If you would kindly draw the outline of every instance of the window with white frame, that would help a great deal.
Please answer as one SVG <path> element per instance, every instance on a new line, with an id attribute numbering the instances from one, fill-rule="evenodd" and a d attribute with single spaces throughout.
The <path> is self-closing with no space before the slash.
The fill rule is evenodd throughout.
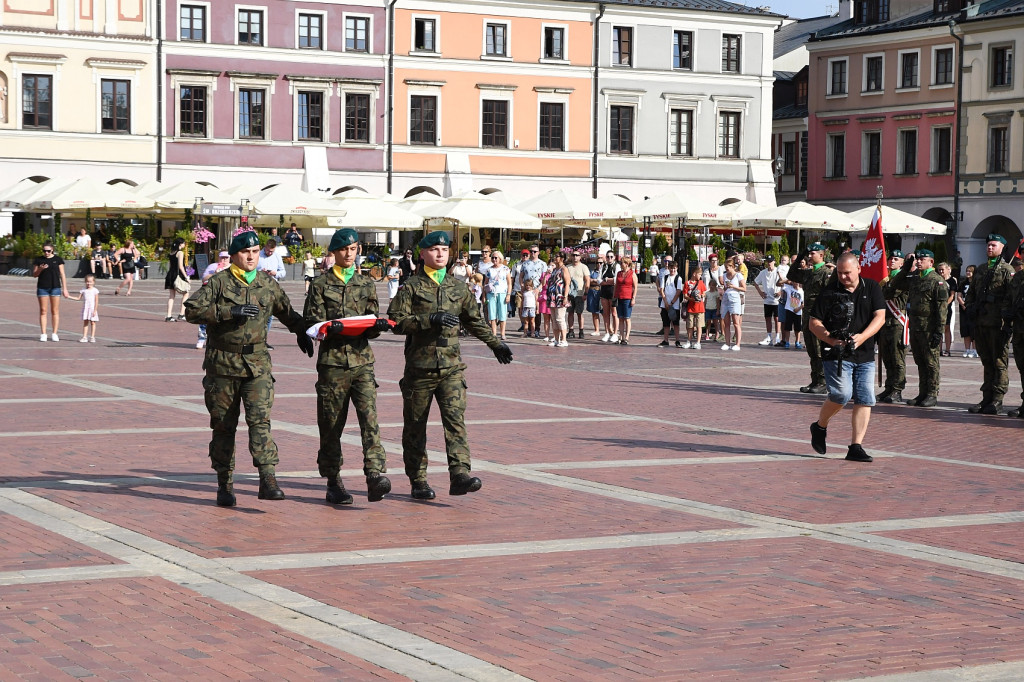
<path id="1" fill-rule="evenodd" d="M 437 111 L 438 97 L 429 95 L 411 95 L 410 100 L 410 144 L 419 145 L 437 145 Z"/>
<path id="2" fill-rule="evenodd" d="M 207 137 L 208 125 L 208 88 L 204 86 L 181 84 L 178 89 L 179 136 L 203 138 Z"/>
<path id="3" fill-rule="evenodd" d="M 504 99 L 484 99 L 481 103 L 481 146 L 487 148 L 508 148 L 509 133 L 509 101 Z"/>
<path id="4" fill-rule="evenodd" d="M 884 56 L 880 54 L 878 55 L 867 55 L 864 59 L 864 80 L 862 88 L 863 92 L 882 92 L 884 89 Z"/>
<path id="5" fill-rule="evenodd" d="M 207 6 L 196 4 L 181 4 L 179 7 L 179 40 L 183 41 L 206 42 L 206 26 Z"/>
<path id="6" fill-rule="evenodd" d="M 561 102 L 541 102 L 539 106 L 539 125 L 538 146 L 540 150 L 557 151 L 564 151 L 564 132 L 565 104 Z"/>
<path id="7" fill-rule="evenodd" d="M 952 47 L 945 47 L 943 48 L 936 48 L 933 53 L 933 57 L 934 71 L 932 81 L 932 85 L 951 85 L 954 81 L 954 51 Z"/>
<path id="8" fill-rule="evenodd" d="M 796 141 L 784 141 L 782 145 L 783 167 L 783 175 L 796 175 L 796 166 L 797 152 Z"/>
<path id="9" fill-rule="evenodd" d="M 413 43 L 413 51 L 437 53 L 437 22 L 436 18 L 419 17 L 414 18 Z"/>
<path id="10" fill-rule="evenodd" d="M 718 130 L 718 157 L 723 158 L 740 158 L 741 112 L 723 111 L 719 113 Z"/>
<path id="11" fill-rule="evenodd" d="M 113 79 L 101 79 L 101 131 L 105 133 L 131 133 L 131 84 L 129 80 Z"/>
<path id="12" fill-rule="evenodd" d="M 354 52 L 368 52 L 370 49 L 370 18 L 361 16 L 345 16 L 345 51 Z"/>
<path id="13" fill-rule="evenodd" d="M 669 150 L 671 156 L 693 156 L 693 132 L 694 110 L 687 108 L 672 108 L 669 112 Z"/>
<path id="14" fill-rule="evenodd" d="M 21 94 L 22 127 L 28 129 L 53 129 L 53 76 L 46 74 L 23 74 Z"/>
<path id="15" fill-rule="evenodd" d="M 324 34 L 324 15 L 320 13 L 298 13 L 298 39 L 297 44 L 300 49 L 313 49 L 322 50 L 324 46 L 323 38 Z"/>
<path id="16" fill-rule="evenodd" d="M 830 96 L 844 96 L 848 94 L 847 76 L 848 72 L 848 60 L 845 58 L 829 60 L 829 80 L 827 94 Z"/>
<path id="17" fill-rule="evenodd" d="M 723 73 L 739 73 L 741 69 L 741 36 L 733 34 L 723 34 L 722 39 L 722 64 L 721 68 Z"/>
<path id="18" fill-rule="evenodd" d="M 508 37 L 509 25 L 504 22 L 487 22 L 485 25 L 485 48 L 484 55 L 491 57 L 508 57 Z"/>
<path id="19" fill-rule="evenodd" d="M 845 178 L 845 133 L 831 133 L 826 135 L 826 177 L 832 179 Z"/>
<path id="20" fill-rule="evenodd" d="M 692 31 L 674 31 L 673 36 L 673 68 L 683 70 L 692 70 L 693 66 L 693 41 L 694 35 Z"/>
<path id="21" fill-rule="evenodd" d="M 920 55 L 918 50 L 899 52 L 899 72 L 898 81 L 900 89 L 911 89 L 920 87 L 919 75 Z"/>
<path id="22" fill-rule="evenodd" d="M 263 10 L 242 8 L 237 10 L 237 41 L 239 45 L 258 45 L 260 46 L 265 44 L 265 16 Z"/>
<path id="23" fill-rule="evenodd" d="M 616 26 L 612 28 L 612 66 L 631 66 L 633 62 L 633 31 L 632 27 Z"/>
<path id="24" fill-rule="evenodd" d="M 543 58 L 550 60 L 566 60 L 565 41 L 565 27 L 545 26 L 543 29 Z"/>
<path id="25" fill-rule="evenodd" d="M 1013 85 L 1013 72 L 1014 50 L 1013 45 L 999 45 L 991 47 L 990 54 L 990 85 L 994 88 L 1009 87 Z"/>
<path id="26" fill-rule="evenodd" d="M 630 105 L 611 105 L 609 109 L 609 154 L 634 154 L 635 117 L 637 107 Z"/>
<path id="27" fill-rule="evenodd" d="M 345 109 L 344 120 L 344 138 L 346 143 L 369 143 L 371 131 L 370 125 L 371 117 L 371 95 L 367 93 L 345 92 L 344 97 L 344 105 Z"/>
<path id="28" fill-rule="evenodd" d="M 319 142 L 324 141 L 324 132 L 325 94 L 322 90 L 297 90 L 296 95 L 296 138 L 300 141 L 314 141 Z"/>
<path id="29" fill-rule="evenodd" d="M 952 130 L 951 126 L 937 126 L 932 128 L 931 172 L 939 174 L 950 173 L 952 170 Z"/>
<path id="30" fill-rule="evenodd" d="M 866 131 L 862 133 L 862 167 L 861 171 L 862 175 L 872 177 L 881 175 L 881 131 Z"/>
<path id="31" fill-rule="evenodd" d="M 239 139 L 251 139 L 258 140 L 265 139 L 266 127 L 266 108 L 267 90 L 262 88 L 242 87 L 237 90 L 238 109 L 237 114 L 237 134 Z"/>
<path id="32" fill-rule="evenodd" d="M 913 175 L 917 174 L 918 138 L 918 131 L 915 127 L 898 130 L 897 139 L 897 159 L 896 174 L 901 175 Z"/>

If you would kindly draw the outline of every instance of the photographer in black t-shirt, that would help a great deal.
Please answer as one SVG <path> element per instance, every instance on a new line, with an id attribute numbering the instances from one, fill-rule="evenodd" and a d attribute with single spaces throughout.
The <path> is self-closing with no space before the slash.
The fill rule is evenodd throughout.
<path id="1" fill-rule="evenodd" d="M 852 440 L 846 460 L 868 462 L 873 460 L 863 449 L 862 442 L 868 427 L 871 406 L 875 404 L 874 387 L 875 371 L 874 344 L 871 340 L 884 324 L 886 305 L 880 286 L 874 280 L 861 278 L 858 256 L 845 252 L 836 260 L 836 277 L 823 289 L 810 313 L 809 329 L 822 343 L 822 354 L 828 397 L 820 409 L 818 421 L 810 425 L 812 447 L 820 454 L 826 453 L 827 424 L 852 397 L 854 404 L 852 418 Z"/>

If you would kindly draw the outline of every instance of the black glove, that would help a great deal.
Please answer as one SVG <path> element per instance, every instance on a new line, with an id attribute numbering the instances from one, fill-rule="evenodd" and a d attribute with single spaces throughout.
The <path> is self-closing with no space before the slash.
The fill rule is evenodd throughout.
<path id="1" fill-rule="evenodd" d="M 1013 321 L 1008 319 L 1004 319 L 1001 328 L 1001 341 L 1004 345 L 1012 339 L 1013 333 Z"/>
<path id="2" fill-rule="evenodd" d="M 940 348 L 943 338 L 943 334 L 939 332 L 932 332 L 929 337 L 929 346 L 931 349 Z"/>
<path id="3" fill-rule="evenodd" d="M 378 332 L 382 332 L 390 330 L 391 326 L 390 321 L 386 318 L 380 318 L 375 321 L 373 329 Z"/>
<path id="4" fill-rule="evenodd" d="M 432 324 L 439 325 L 446 328 L 450 328 L 458 326 L 459 322 L 459 318 L 456 316 L 446 312 L 444 313 L 434 313 L 429 316 L 429 320 Z"/>
<path id="5" fill-rule="evenodd" d="M 235 320 L 243 322 L 249 319 L 256 317 L 259 313 L 259 307 L 254 304 L 245 304 L 243 305 L 237 305 L 230 308 L 231 317 Z"/>
<path id="6" fill-rule="evenodd" d="M 303 332 L 301 332 L 296 334 L 296 341 L 298 346 L 308 357 L 312 357 L 314 353 L 314 344 L 312 339 Z"/>
<path id="7" fill-rule="evenodd" d="M 500 345 L 491 350 L 500 364 L 510 364 L 514 358 L 510 347 L 504 343 L 500 343 Z"/>
<path id="8" fill-rule="evenodd" d="M 335 320 L 328 324 L 325 333 L 325 337 L 335 336 L 341 336 L 344 329 L 344 322 L 337 320 Z"/>
<path id="9" fill-rule="evenodd" d="M 913 266 L 916 259 L 916 257 L 914 254 L 910 254 L 905 257 L 903 265 L 901 267 L 901 272 L 908 274 Z"/>

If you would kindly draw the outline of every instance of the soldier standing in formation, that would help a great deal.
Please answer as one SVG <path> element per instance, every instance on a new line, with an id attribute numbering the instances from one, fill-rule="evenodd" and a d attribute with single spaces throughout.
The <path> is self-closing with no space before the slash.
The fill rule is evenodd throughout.
<path id="1" fill-rule="evenodd" d="M 360 239 L 355 230 L 346 228 L 335 231 L 328 248 L 335 258 L 335 265 L 312 281 L 307 295 L 303 315 L 306 326 L 333 320 L 326 330 L 326 336 L 321 344 L 317 361 L 317 418 L 320 440 L 317 462 L 320 475 L 327 479 L 326 500 L 333 504 L 351 505 L 353 500 L 339 476 L 343 460 L 340 439 L 347 420 L 350 399 L 354 403 L 362 437 L 363 467 L 370 502 L 380 501 L 391 489 L 390 480 L 384 476 L 386 455 L 380 439 L 376 407 L 376 384 L 374 372 L 374 356 L 368 341 L 391 327 L 387 319 L 380 319 L 366 331 L 357 335 L 348 335 L 338 318 L 369 315 L 377 316 L 379 308 L 375 285 L 372 279 L 355 271 Z"/>
<path id="2" fill-rule="evenodd" d="M 943 278 L 934 270 L 934 253 L 926 249 L 920 249 L 908 257 L 900 270 L 892 279 L 896 287 L 908 293 L 908 303 L 911 347 L 919 375 L 919 389 L 918 396 L 905 402 L 909 405 L 923 407 L 936 406 L 940 382 L 940 351 L 946 319 L 949 294 L 948 286 Z"/>
<path id="3" fill-rule="evenodd" d="M 805 299 L 804 310 L 810 311 L 814 306 L 816 300 L 828 281 L 833 270 L 825 264 L 825 247 L 819 243 L 814 243 L 802 252 L 789 272 L 788 279 L 803 285 Z M 805 346 L 811 365 L 811 383 L 800 388 L 801 393 L 825 394 L 827 390 L 821 354 L 821 341 L 809 331 L 810 315 L 804 314 L 802 322 L 802 330 L 804 334 Z M 802 261 L 807 267 L 798 267 Z"/>
<path id="4" fill-rule="evenodd" d="M 292 309 L 288 297 L 274 278 L 257 270 L 260 248 L 257 235 L 250 231 L 235 236 L 230 245 L 231 266 L 212 276 L 196 295 L 185 301 L 185 318 L 193 324 L 206 324 L 208 338 L 203 366 L 206 372 L 203 382 L 205 401 L 213 433 L 209 448 L 212 467 L 218 475 L 217 506 L 234 506 L 233 480 L 235 437 L 240 411 L 240 405 L 244 403 L 249 435 L 249 449 L 259 473 L 259 499 L 280 500 L 286 497 L 276 482 L 275 467 L 278 462 L 278 451 L 270 431 L 270 416 L 274 395 L 271 359 L 267 349 L 267 330 L 272 315 L 277 317 L 289 330 L 296 334 L 298 346 L 312 358 L 314 342 L 306 335 L 302 317 Z"/>
<path id="5" fill-rule="evenodd" d="M 889 275 L 879 283 L 886 301 L 886 321 L 878 336 L 879 356 L 885 370 L 885 384 L 884 389 L 877 399 L 881 403 L 902 403 L 902 392 L 906 384 L 905 368 L 906 346 L 904 342 L 905 331 L 909 324 L 906 314 L 907 291 L 896 286 L 894 278 L 905 262 L 903 252 L 897 248 L 890 253 L 888 263 Z"/>
<path id="6" fill-rule="evenodd" d="M 510 364 L 514 355 L 507 345 L 494 336 L 483 322 L 473 295 L 464 283 L 447 274 L 450 238 L 446 232 L 434 231 L 418 242 L 424 267 L 411 275 L 390 304 L 388 314 L 395 323 L 394 333 L 406 335 L 405 350 L 406 365 L 401 385 L 403 400 L 404 426 L 402 442 L 405 471 L 411 482 L 414 499 L 433 499 L 436 495 L 427 482 L 426 426 L 432 400 L 437 399 L 444 431 L 450 480 L 449 495 L 461 495 L 481 489 L 481 479 L 470 475 L 471 463 L 464 421 L 466 402 L 466 385 L 458 338 L 459 324 L 487 345 L 501 364 Z"/>
<path id="7" fill-rule="evenodd" d="M 1012 278 L 1010 286 L 1010 304 L 1008 317 L 1012 332 L 1011 341 L 1016 367 L 1024 383 L 1024 269 L 1020 268 L 1020 258 L 1015 258 L 1013 266 L 1017 271 Z M 1021 408 L 1011 410 L 1007 413 L 1012 417 L 1024 418 L 1024 404 Z M 1020 395 L 1024 402 L 1024 389 Z M 1022 249 L 1018 247 L 1018 254 Z"/>
<path id="8" fill-rule="evenodd" d="M 981 402 L 969 408 L 968 412 L 992 415 L 999 414 L 1004 396 L 1008 388 L 1008 375 L 1007 371 L 1009 335 L 1004 332 L 1004 320 L 1009 308 L 1009 284 L 1014 275 L 1012 267 L 1001 258 L 1007 241 L 999 234 L 988 234 L 986 245 L 988 260 L 976 268 L 972 282 L 966 298 L 966 313 L 971 316 L 974 327 L 975 346 L 984 368 L 984 379 L 981 389 L 983 397 Z"/>

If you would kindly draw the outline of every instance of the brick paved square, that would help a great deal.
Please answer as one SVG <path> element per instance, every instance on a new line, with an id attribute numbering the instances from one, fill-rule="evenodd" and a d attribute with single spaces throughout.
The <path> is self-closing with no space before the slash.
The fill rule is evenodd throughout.
<path id="1" fill-rule="evenodd" d="M 50 399 L 56 401 L 72 398 L 88 398 L 107 397 L 102 393 L 88 388 L 62 382 L 49 381 L 44 379 L 13 375 L 9 375 L 0 378 L 0 398 L 9 399 L 19 395 L 24 398 L 43 399 Z M 41 403 L 40 407 L 44 412 L 48 411 L 46 403 Z"/>
<path id="2" fill-rule="evenodd" d="M 532 679 L 683 679 L 776 680 L 836 679 L 1014 660 L 1024 661 L 1024 626 L 1017 582 L 844 546 L 797 538 L 542 555 L 505 558 L 260 572 L 260 578 L 473 654 Z"/>
<path id="3" fill-rule="evenodd" d="M 0 535 L 0 572 L 36 570 L 70 566 L 84 566 L 122 563 L 108 556 L 102 555 L 82 545 L 28 523 L 4 513 L 0 512 L 0 527 L 3 531 Z"/>
<path id="4" fill-rule="evenodd" d="M 405 679 L 389 671 L 291 633 L 283 632 L 256 618 L 214 602 L 159 578 L 20 586 L 0 586 L 0 602 L 5 606 L 0 635 L 0 677 L 50 680 L 85 677 L 100 679 L 221 679 L 244 680 L 293 679 L 337 680 L 342 679 Z"/>
<path id="5" fill-rule="evenodd" d="M 993 524 L 901 530 L 877 533 L 882 536 L 938 547 L 1024 564 L 1024 545 L 1021 541 L 1022 529 L 1019 523 L 997 523 Z"/>

